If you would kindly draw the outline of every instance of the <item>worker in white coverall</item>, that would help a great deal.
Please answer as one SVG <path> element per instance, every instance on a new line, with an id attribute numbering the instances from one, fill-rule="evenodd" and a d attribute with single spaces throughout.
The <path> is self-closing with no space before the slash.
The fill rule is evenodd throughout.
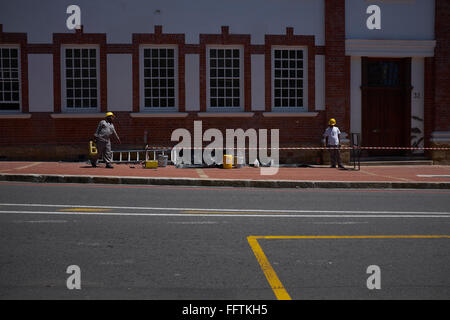
<path id="1" fill-rule="evenodd" d="M 329 125 L 325 131 L 323 135 L 325 139 L 325 143 L 328 150 L 330 154 L 331 168 L 335 168 L 337 163 L 339 168 L 344 169 L 346 168 L 342 164 L 340 153 L 340 135 L 341 133 L 339 129 L 336 125 L 336 120 L 333 118 L 329 120 Z"/>
<path id="2" fill-rule="evenodd" d="M 105 120 L 101 120 L 94 135 L 94 140 L 96 144 L 98 155 L 97 153 L 97 157 L 91 159 L 91 163 L 93 167 L 97 167 L 97 161 L 100 157 L 106 164 L 106 168 L 114 168 L 111 164 L 112 160 L 111 142 L 110 138 L 113 134 L 120 144 L 121 143 L 120 139 L 114 127 L 113 120 L 116 116 L 111 112 L 106 113 L 106 114 Z"/>

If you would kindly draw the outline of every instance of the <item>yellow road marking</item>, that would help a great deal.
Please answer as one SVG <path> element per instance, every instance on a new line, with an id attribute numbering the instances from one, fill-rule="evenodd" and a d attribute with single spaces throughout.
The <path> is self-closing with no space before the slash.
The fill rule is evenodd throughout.
<path id="1" fill-rule="evenodd" d="M 247 239 L 250 246 L 261 268 L 264 273 L 269 284 L 278 300 L 292 300 L 290 296 L 279 279 L 276 273 L 258 242 L 258 239 L 385 239 L 423 239 L 450 238 L 450 235 L 371 235 L 349 236 L 336 236 L 332 235 L 330 236 L 248 236 Z"/>
<path id="2" fill-rule="evenodd" d="M 250 236 L 247 239 L 266 277 L 269 284 L 278 300 L 292 300 L 290 296 L 279 279 L 259 244 L 256 237 Z"/>
<path id="3" fill-rule="evenodd" d="M 336 236 L 333 235 L 329 236 L 250 236 L 256 239 L 362 239 L 391 238 L 450 238 L 450 235 L 373 235 L 351 236 Z"/>
<path id="4" fill-rule="evenodd" d="M 60 209 L 59 211 L 71 211 L 79 212 L 77 211 L 90 212 L 107 211 L 111 211 L 111 209 L 100 209 L 84 208 L 73 208 L 69 209 Z"/>

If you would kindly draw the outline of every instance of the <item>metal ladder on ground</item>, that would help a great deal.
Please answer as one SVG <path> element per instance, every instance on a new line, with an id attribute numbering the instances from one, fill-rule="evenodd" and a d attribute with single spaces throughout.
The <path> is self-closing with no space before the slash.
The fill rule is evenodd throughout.
<path id="1" fill-rule="evenodd" d="M 157 155 L 162 154 L 160 155 L 165 155 L 166 152 L 171 152 L 171 148 L 144 148 L 146 149 L 134 150 L 112 150 L 113 156 L 113 163 L 139 163 L 150 160 L 149 153 L 153 153 L 153 160 L 157 160 Z"/>

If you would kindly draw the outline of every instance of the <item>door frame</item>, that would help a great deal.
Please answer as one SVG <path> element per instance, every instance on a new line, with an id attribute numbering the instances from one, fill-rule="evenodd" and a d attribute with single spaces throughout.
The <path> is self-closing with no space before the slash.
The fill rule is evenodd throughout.
<path id="1" fill-rule="evenodd" d="M 402 58 L 394 57 L 361 57 L 361 136 L 361 146 L 368 146 L 366 143 L 367 139 L 365 139 L 370 133 L 368 132 L 367 119 L 367 98 L 366 90 L 371 87 L 368 86 L 368 81 L 367 66 L 369 61 L 401 61 L 402 65 L 401 69 L 403 81 L 400 86 L 401 90 L 403 91 L 404 101 L 404 118 L 404 132 L 403 130 L 404 140 L 406 145 L 400 147 L 411 147 L 411 92 L 413 88 L 411 85 L 411 57 L 400 57 Z M 366 153 L 366 155 L 374 155 L 379 154 L 387 155 L 391 154 L 398 155 L 405 155 L 411 152 L 407 150 L 403 150 L 403 152 L 395 152 L 391 150 L 393 152 L 379 152 L 375 149 L 374 151 Z"/>

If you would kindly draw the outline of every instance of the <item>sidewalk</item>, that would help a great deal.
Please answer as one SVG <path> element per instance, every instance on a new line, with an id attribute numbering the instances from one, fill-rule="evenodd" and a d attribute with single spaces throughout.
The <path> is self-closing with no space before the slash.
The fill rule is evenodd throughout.
<path id="1" fill-rule="evenodd" d="M 358 171 L 349 166 L 347 171 L 320 166 L 307 168 L 297 167 L 281 167 L 276 175 L 262 175 L 259 168 L 247 167 L 236 169 L 204 168 L 200 169 L 190 168 L 176 168 L 171 165 L 154 169 L 144 169 L 140 164 L 115 164 L 115 169 L 106 169 L 103 164 L 96 168 L 92 168 L 87 162 L 0 162 L 0 181 L 16 181 L 66 183 L 143 184 L 168 185 L 203 186 L 254 187 L 309 188 L 381 188 L 450 189 L 450 166 L 427 165 L 423 166 L 364 166 Z"/>

